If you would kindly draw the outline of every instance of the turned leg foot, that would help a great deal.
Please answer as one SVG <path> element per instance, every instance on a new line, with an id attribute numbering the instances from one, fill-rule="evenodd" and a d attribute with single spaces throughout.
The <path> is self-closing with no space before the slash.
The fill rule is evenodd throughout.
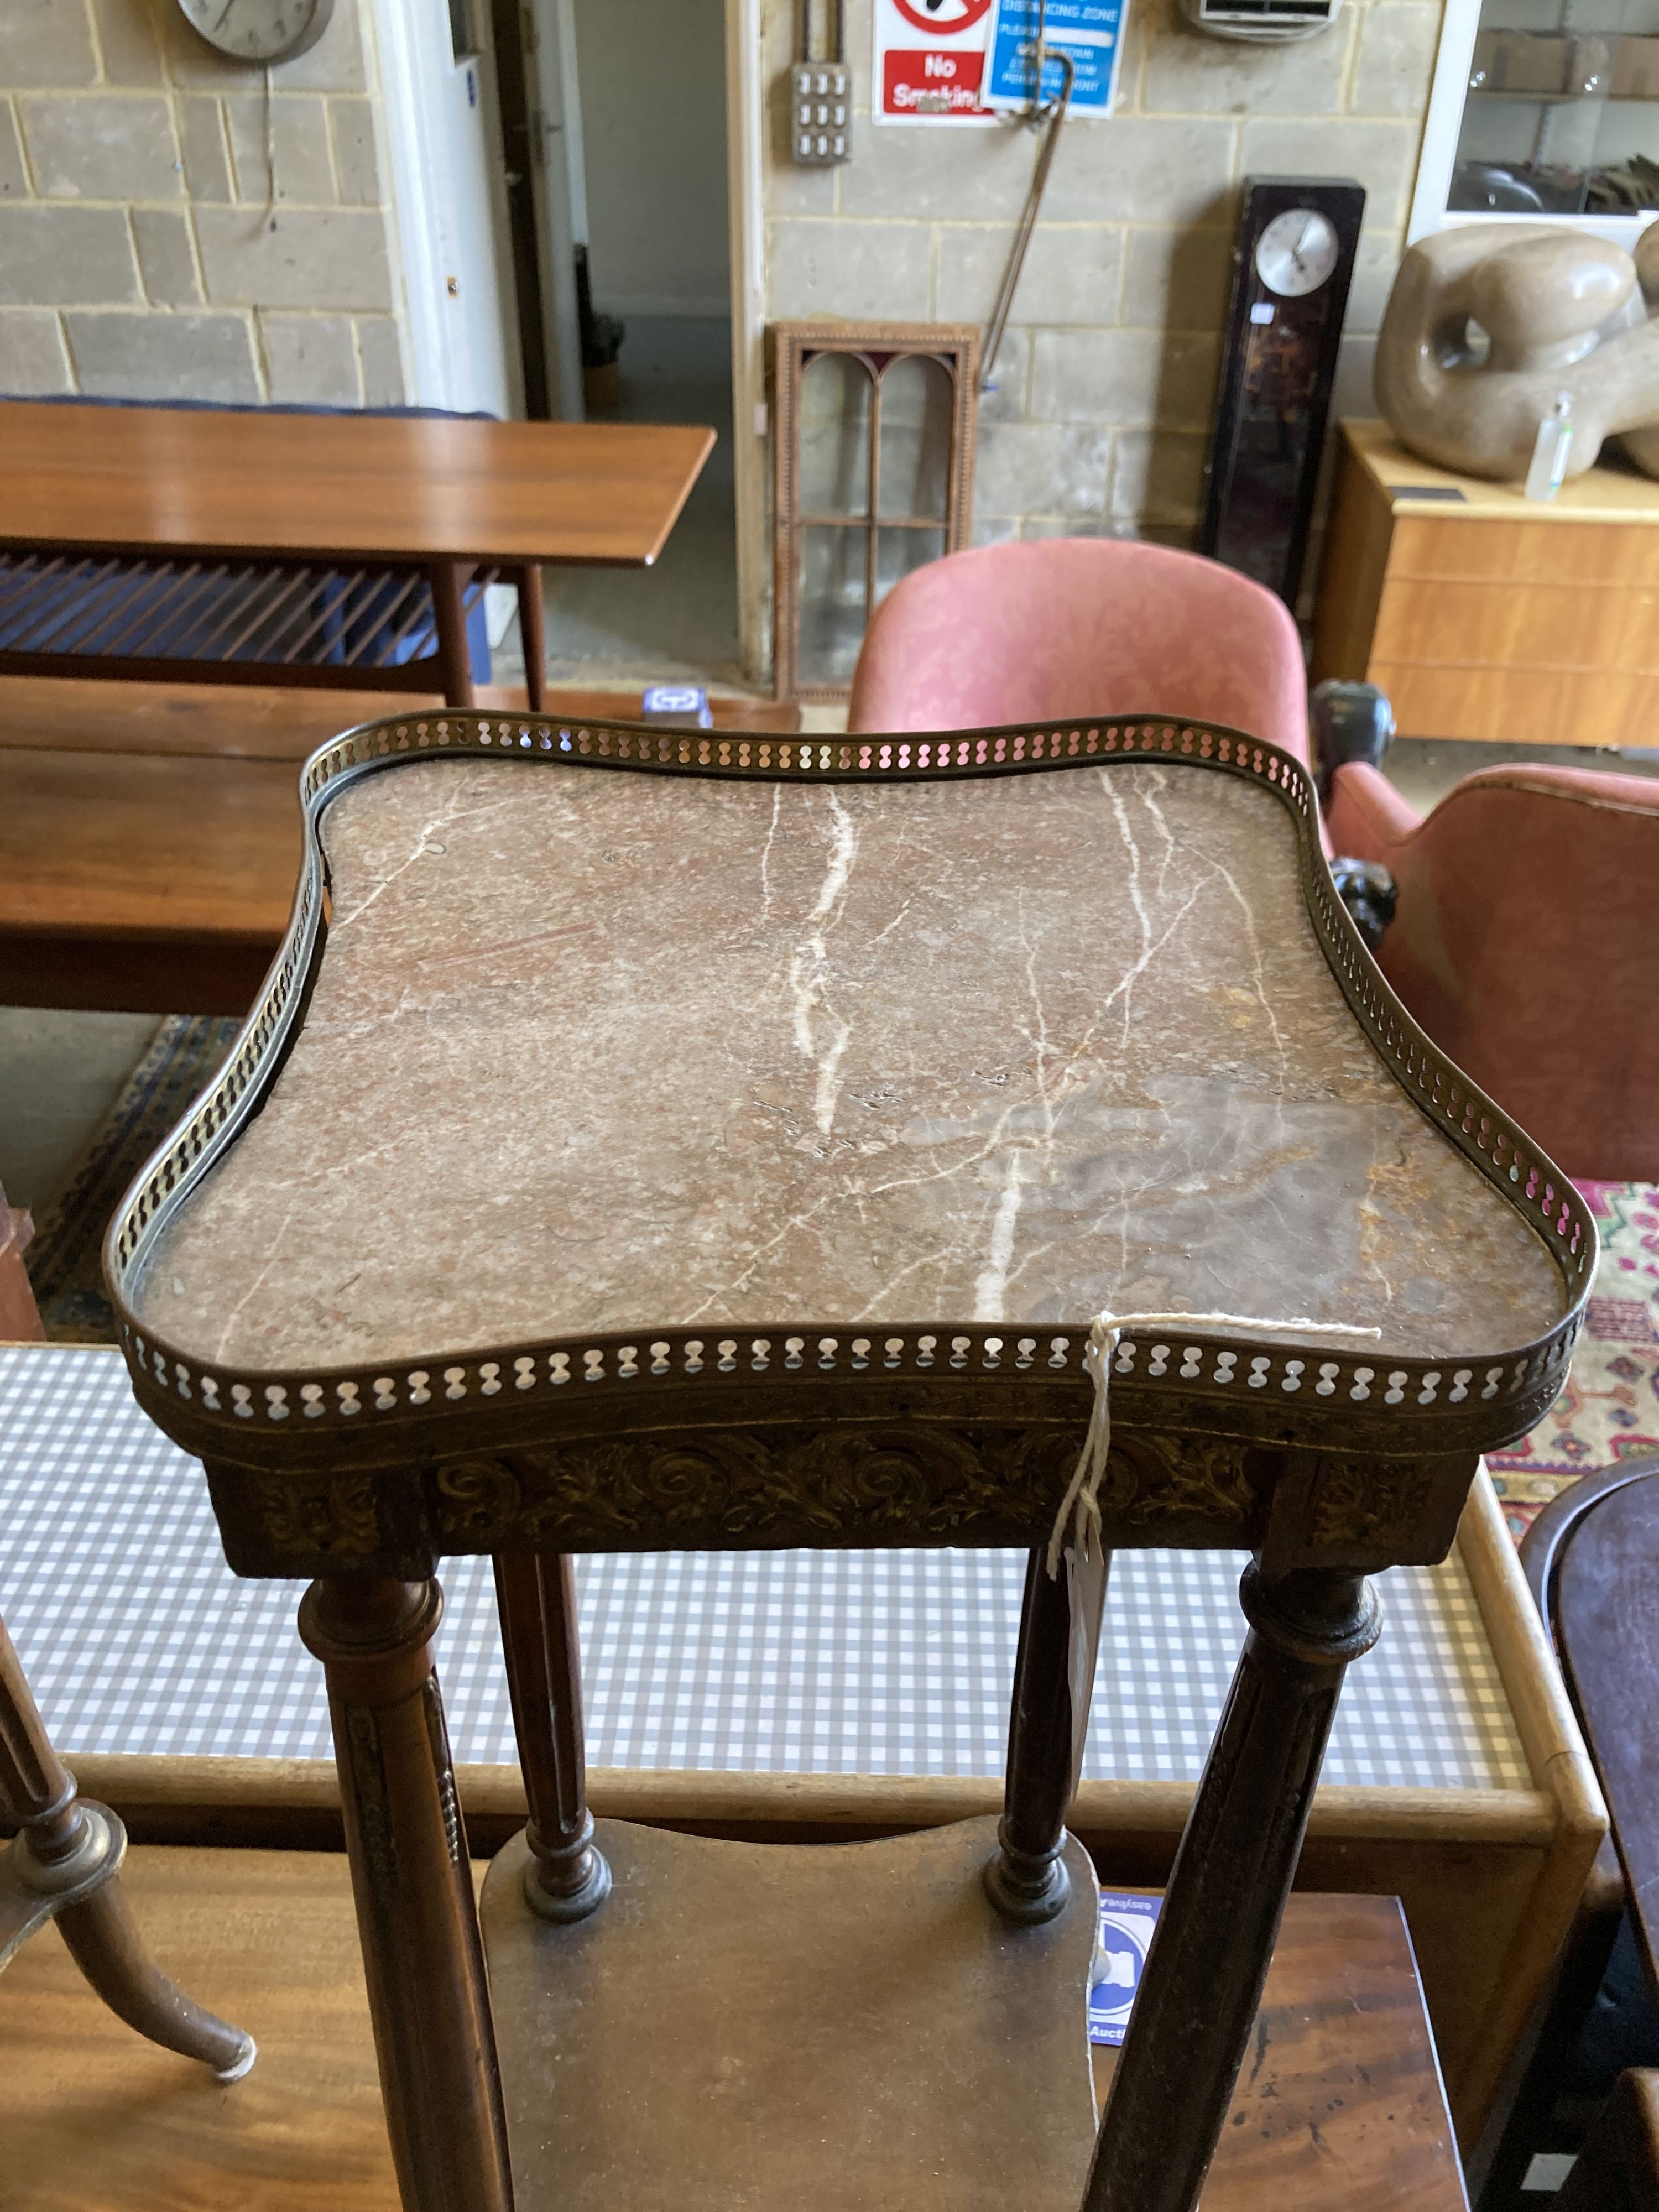
<path id="1" fill-rule="evenodd" d="M 986 1889 L 1000 1915 L 1017 1924 L 1037 1924 L 1056 1917 L 1066 1904 L 1070 1887 L 1064 1862 L 1065 1822 L 1079 1778 L 1109 1561 L 1100 1558 L 1085 1568 L 1067 1558 L 1056 1577 L 1048 1575 L 1045 1553 L 1039 1549 L 1028 1562 L 1011 1712 L 1004 1813 L 999 1829 L 999 1850 L 984 1871 Z"/>
<path id="2" fill-rule="evenodd" d="M 54 1917 L 83 1977 L 113 2013 L 155 2043 L 210 2067 L 228 2083 L 248 2073 L 257 2055 L 252 2038 L 194 2002 L 157 1968 L 145 1951 L 118 1876 L 127 1844 L 121 1822 L 108 1808 L 79 1798 L 73 1778 L 56 1757 L 3 1622 L 0 1622 L 0 1801 L 14 1808 L 21 1831 L 0 1858 L 0 1967 L 33 1931 Z"/>
<path id="3" fill-rule="evenodd" d="M 556 1922 L 575 1922 L 593 1912 L 611 1892 L 611 1876 L 607 1863 L 593 1844 L 593 1824 L 586 1801 L 579 1639 L 573 1564 L 568 1554 L 502 1555 L 494 1564 L 516 1733 L 530 1814 L 526 1837 L 531 1856 L 523 1882 L 527 1903 L 540 1917 Z"/>

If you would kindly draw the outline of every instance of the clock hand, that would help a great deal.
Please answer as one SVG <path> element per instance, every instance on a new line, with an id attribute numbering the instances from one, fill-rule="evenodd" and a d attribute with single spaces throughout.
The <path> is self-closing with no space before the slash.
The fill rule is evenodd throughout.
<path id="1" fill-rule="evenodd" d="M 214 27 L 216 30 L 222 30 L 237 4 L 237 0 L 226 0 L 226 3 Z"/>

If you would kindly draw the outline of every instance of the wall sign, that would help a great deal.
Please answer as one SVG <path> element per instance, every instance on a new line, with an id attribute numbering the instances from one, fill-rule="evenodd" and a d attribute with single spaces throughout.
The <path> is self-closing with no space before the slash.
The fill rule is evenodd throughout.
<path id="1" fill-rule="evenodd" d="M 875 121 L 945 126 L 982 125 L 996 119 L 981 98 L 994 0 L 874 0 L 873 110 Z"/>
<path id="2" fill-rule="evenodd" d="M 1109 112 L 1121 53 L 1124 0 L 1048 0 L 1042 11 L 1044 41 L 1049 54 L 1063 52 L 1072 60 L 1074 72 L 1067 112 L 1075 116 L 1101 116 Z M 998 0 L 988 40 L 988 66 L 982 99 L 993 110 L 1025 108 L 1032 100 L 1039 0 Z M 1065 72 L 1052 58 L 1045 65 L 1042 94 L 1045 101 L 1059 97 Z"/>

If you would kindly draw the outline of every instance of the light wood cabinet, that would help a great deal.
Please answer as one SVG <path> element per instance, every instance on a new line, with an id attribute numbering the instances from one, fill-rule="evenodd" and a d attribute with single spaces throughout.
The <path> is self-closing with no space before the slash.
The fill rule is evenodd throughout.
<path id="1" fill-rule="evenodd" d="M 1409 456 L 1380 422 L 1341 424 L 1338 482 L 1316 613 L 1313 676 L 1374 682 L 1390 696 L 1401 735 L 1524 744 L 1611 746 L 1653 744 L 1659 717 L 1659 483 L 1627 469 L 1597 465 L 1547 503 L 1526 501 L 1516 488 L 1443 472 Z"/>

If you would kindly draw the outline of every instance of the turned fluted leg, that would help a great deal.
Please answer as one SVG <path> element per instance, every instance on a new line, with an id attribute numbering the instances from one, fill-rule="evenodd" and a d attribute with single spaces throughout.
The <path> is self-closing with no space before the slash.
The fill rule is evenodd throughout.
<path id="1" fill-rule="evenodd" d="M 611 1887 L 609 1866 L 592 1844 L 593 1823 L 586 1805 L 577 1613 L 572 1560 L 563 1554 L 497 1556 L 495 1571 L 514 1722 L 530 1814 L 527 1839 L 532 1856 L 524 1878 L 526 1900 L 539 1915 L 559 1922 L 582 1919 L 602 1902 Z"/>
<path id="2" fill-rule="evenodd" d="M 1048 1575 L 1045 1551 L 1036 1550 L 1028 1560 L 1012 1701 L 1003 1816 L 999 1829 L 999 1853 L 986 1868 L 986 1887 L 999 1911 L 1012 1921 L 1030 1924 L 1053 1919 L 1066 1905 L 1069 1884 L 1062 1856 L 1066 1817 L 1076 1790 L 1081 1763 L 1109 1555 L 1083 1569 L 1066 1560 L 1055 1578 Z"/>
<path id="3" fill-rule="evenodd" d="M 301 1634 L 326 1672 L 344 1821 L 377 2054 L 393 2156 L 405 2212 L 510 2212 L 511 2191 L 499 2078 L 468 1855 L 430 1647 L 442 1608 L 438 1583 L 342 1579 L 313 1583 L 300 1608 Z"/>
<path id="4" fill-rule="evenodd" d="M 1372 1646 L 1380 1630 L 1380 1605 L 1362 1577 L 1304 1570 L 1268 1583 L 1253 1565 L 1243 1575 L 1240 1596 L 1249 1627 L 1220 1723 L 1178 1851 L 1102 2125 L 1084 2200 L 1084 2212 L 1193 2212 L 1223 2124 L 1255 2015 L 1346 1665 Z"/>
<path id="5" fill-rule="evenodd" d="M 210 2067 L 227 2082 L 246 2075 L 257 2056 L 252 2038 L 192 2002 L 152 1963 L 145 1951 L 118 1876 L 126 1843 L 121 1823 L 108 1808 L 79 1798 L 73 1778 L 56 1757 L 4 1624 L 0 1620 L 0 1800 L 20 1822 L 20 1832 L 0 1858 L 0 1966 L 33 1930 L 55 1917 L 68 1948 L 89 1984 L 117 2015 L 155 2043 Z"/>

